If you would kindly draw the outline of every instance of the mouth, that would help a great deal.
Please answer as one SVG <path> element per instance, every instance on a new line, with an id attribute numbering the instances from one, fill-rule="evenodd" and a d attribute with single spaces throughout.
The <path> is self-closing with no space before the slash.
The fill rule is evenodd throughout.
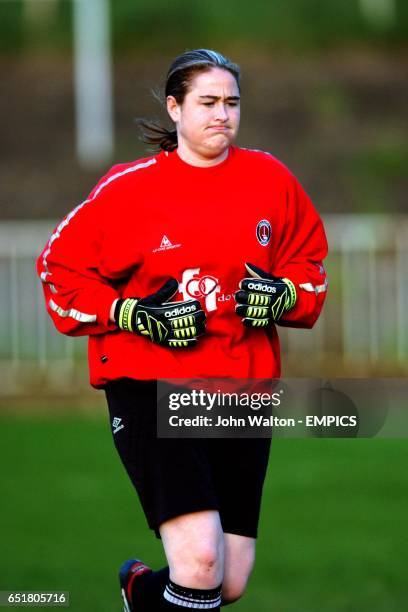
<path id="1" fill-rule="evenodd" d="M 231 129 L 227 126 L 210 126 L 206 129 L 213 130 L 219 132 L 225 132 L 230 130 Z"/>

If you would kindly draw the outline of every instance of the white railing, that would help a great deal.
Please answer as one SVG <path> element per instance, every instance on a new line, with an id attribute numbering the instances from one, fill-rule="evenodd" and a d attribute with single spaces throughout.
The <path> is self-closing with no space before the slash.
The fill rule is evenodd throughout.
<path id="1" fill-rule="evenodd" d="M 363 375 L 374 372 L 385 375 L 407 373 L 408 367 L 408 216 L 366 215 L 326 215 L 324 219 L 331 251 L 326 263 L 329 279 L 329 293 L 323 313 L 313 330 L 281 329 L 284 370 L 285 375 Z M 41 287 L 35 272 L 35 261 L 55 225 L 55 221 L 0 222 L 0 371 L 1 379 L 0 394 L 12 394 L 45 390 L 61 393 L 81 392 L 87 388 L 86 351 L 86 339 L 65 337 L 56 332 L 45 311 Z"/>
<path id="2" fill-rule="evenodd" d="M 289 363 L 295 370 L 297 362 L 306 360 L 310 363 L 306 370 L 318 372 L 317 368 L 332 375 L 358 376 L 379 373 L 386 375 L 406 373 L 408 366 L 408 216 L 402 215 L 325 215 L 324 220 L 329 242 L 329 256 L 326 263 L 329 280 L 329 288 L 327 301 L 320 318 L 312 332 L 305 330 L 291 330 L 287 333 L 285 347 Z"/>
<path id="3" fill-rule="evenodd" d="M 86 356 L 86 338 L 73 339 L 59 334 L 55 329 L 45 310 L 42 288 L 35 269 L 35 262 L 56 223 L 52 221 L 32 221 L 16 222 L 0 222 L 0 372 L 1 382 L 0 393 L 5 395 L 36 391 L 43 391 L 60 393 L 81 391 L 87 388 L 86 368 L 83 364 Z"/>

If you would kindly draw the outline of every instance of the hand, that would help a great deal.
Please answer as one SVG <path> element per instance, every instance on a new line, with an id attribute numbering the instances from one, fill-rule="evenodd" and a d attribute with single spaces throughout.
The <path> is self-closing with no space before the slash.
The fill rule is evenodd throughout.
<path id="1" fill-rule="evenodd" d="M 119 299 L 116 303 L 114 313 L 115 322 L 123 330 L 132 332 L 149 338 L 152 342 L 172 348 L 189 347 L 194 346 L 197 342 L 197 337 L 204 334 L 206 317 L 199 301 L 193 299 L 180 302 L 168 302 L 178 292 L 178 282 L 172 277 L 155 293 L 143 298 L 133 298 Z"/>
<path id="2" fill-rule="evenodd" d="M 288 279 L 275 277 L 252 264 L 246 262 L 245 267 L 251 278 L 245 278 L 239 283 L 240 290 L 236 292 L 235 297 L 237 304 L 235 309 L 237 314 L 242 317 L 242 321 L 245 326 L 252 327 L 265 327 L 271 324 L 271 322 L 278 322 L 284 313 L 291 309 L 295 304 L 297 299 L 295 285 Z"/>

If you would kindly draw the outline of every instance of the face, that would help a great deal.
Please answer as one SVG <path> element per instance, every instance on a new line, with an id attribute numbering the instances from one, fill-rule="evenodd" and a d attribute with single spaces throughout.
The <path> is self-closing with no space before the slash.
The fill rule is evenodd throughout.
<path id="1" fill-rule="evenodd" d="M 228 148 L 235 138 L 239 129 L 240 110 L 239 90 L 235 78 L 229 71 L 219 68 L 213 68 L 208 71 L 197 74 L 191 81 L 189 90 L 180 106 L 172 96 L 167 97 L 167 108 L 170 116 L 177 126 L 179 154 L 188 159 L 205 160 L 216 160 L 226 155 Z"/>

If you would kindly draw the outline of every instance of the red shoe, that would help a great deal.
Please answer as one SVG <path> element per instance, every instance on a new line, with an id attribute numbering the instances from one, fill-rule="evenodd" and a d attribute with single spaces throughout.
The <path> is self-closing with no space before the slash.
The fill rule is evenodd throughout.
<path id="1" fill-rule="evenodd" d="M 139 560 L 135 559 L 128 559 L 121 567 L 119 573 L 119 578 L 121 589 L 121 593 L 124 603 L 124 612 L 134 612 L 134 609 L 132 605 L 132 589 L 134 580 L 141 575 L 152 572 L 152 569 Z"/>

